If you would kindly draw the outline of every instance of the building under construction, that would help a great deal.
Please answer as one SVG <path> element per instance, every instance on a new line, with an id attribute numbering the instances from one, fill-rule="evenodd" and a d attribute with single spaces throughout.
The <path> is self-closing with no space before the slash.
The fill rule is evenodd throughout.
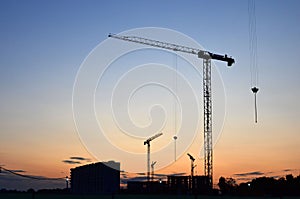
<path id="1" fill-rule="evenodd" d="M 127 191 L 130 193 L 146 193 L 155 194 L 159 193 L 180 194 L 206 194 L 211 193 L 211 190 L 209 184 L 209 178 L 206 176 L 168 176 L 166 181 L 149 181 L 151 182 L 143 181 L 128 181 L 127 184 Z"/>
<path id="2" fill-rule="evenodd" d="M 163 194 L 168 193 L 168 188 L 166 182 L 167 181 L 163 181 L 159 180 L 161 181 L 149 181 L 151 182 L 145 181 L 128 181 L 127 184 L 127 191 L 128 193 L 137 194 L 146 194 L 144 193 L 153 194 Z"/>
<path id="3" fill-rule="evenodd" d="M 120 187 L 120 163 L 112 161 L 107 162 L 100 162 L 86 165 L 78 167 L 71 169 L 71 192 L 75 194 L 102 194 L 115 193 L 119 191 Z"/>
<path id="4" fill-rule="evenodd" d="M 168 176 L 167 183 L 169 192 L 179 194 L 193 193 L 194 194 L 203 194 L 210 193 L 211 191 L 209 183 L 209 178 L 206 176 Z"/>

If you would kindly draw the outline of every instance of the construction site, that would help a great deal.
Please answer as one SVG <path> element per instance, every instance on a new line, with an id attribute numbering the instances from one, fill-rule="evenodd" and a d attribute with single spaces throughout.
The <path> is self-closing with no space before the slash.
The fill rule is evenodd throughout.
<path id="1" fill-rule="evenodd" d="M 200 176 L 194 175 L 194 169 L 197 165 L 194 165 L 195 157 L 188 153 L 187 154 L 190 160 L 190 175 L 186 176 L 167 176 L 167 181 L 158 180 L 154 180 L 154 166 L 157 161 L 151 161 L 151 143 L 164 134 L 160 132 L 145 140 L 143 144 L 147 147 L 147 181 L 127 181 L 127 192 L 132 193 L 158 193 L 199 194 L 209 194 L 213 193 L 213 162 L 212 123 L 212 105 L 213 107 L 212 98 L 211 61 L 214 60 L 225 62 L 229 68 L 231 66 L 236 62 L 233 58 L 227 54 L 223 55 L 216 54 L 211 52 L 175 44 L 140 37 L 123 35 L 109 34 L 108 37 L 114 39 L 146 45 L 156 48 L 158 48 L 195 55 L 202 61 L 203 73 L 203 117 L 204 127 L 203 131 L 204 139 L 204 175 Z M 75 193 L 79 193 L 76 187 L 83 187 L 75 184 L 80 182 L 73 173 L 71 176 L 72 191 Z M 100 176 L 103 184 L 110 178 L 104 179 L 104 177 Z M 94 179 L 95 173 L 90 173 L 91 177 L 86 179 Z M 95 182 L 86 182 L 83 184 L 95 184 Z M 90 192 L 87 188 L 86 193 L 96 193 L 94 192 Z M 173 138 L 176 142 L 177 137 L 176 134 Z M 99 190 L 99 193 L 106 193 L 102 191 Z M 74 171 L 80 168 L 71 171 L 75 173 Z M 175 154 L 176 152 L 176 145 L 175 147 Z"/>
<path id="2" fill-rule="evenodd" d="M 300 108 L 299 77 L 300 71 L 298 55 L 300 51 L 299 35 L 300 1 L 294 0 L 282 1 L 278 0 L 268 1 L 251 0 L 241 1 L 204 1 L 200 0 L 182 1 L 167 0 L 163 1 L 118 0 L 108 1 L 71 1 L 29 0 L 25 2 L 4 0 L 1 4 L 1 60 L 0 147 L 0 198 L 33 199 L 63 198 L 80 199 L 177 198 L 189 199 L 270 198 L 300 198 L 300 143 L 299 128 Z M 284 57 L 284 62 L 280 61 L 279 57 Z"/>

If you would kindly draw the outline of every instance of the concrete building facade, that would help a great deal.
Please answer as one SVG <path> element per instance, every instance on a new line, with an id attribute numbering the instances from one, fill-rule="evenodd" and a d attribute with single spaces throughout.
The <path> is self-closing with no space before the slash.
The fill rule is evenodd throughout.
<path id="1" fill-rule="evenodd" d="M 120 187 L 120 163 L 112 161 L 107 162 L 100 162 L 86 165 L 74 168 L 71 169 L 71 192 L 75 194 L 104 194 L 115 193 L 119 191 Z"/>

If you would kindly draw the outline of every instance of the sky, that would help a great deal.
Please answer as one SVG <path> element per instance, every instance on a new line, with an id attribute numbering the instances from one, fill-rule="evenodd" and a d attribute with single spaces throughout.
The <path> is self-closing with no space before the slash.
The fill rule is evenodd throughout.
<path id="1" fill-rule="evenodd" d="M 12 1 L 0 0 L 0 89 L 1 93 L 0 114 L 0 166 L 30 176 L 40 176 L 52 178 L 69 176 L 70 168 L 93 162 L 113 160 L 120 161 L 112 151 L 105 159 L 95 153 L 95 149 L 85 142 L 74 113 L 73 93 L 77 78 L 86 62 L 103 45 L 111 45 L 107 51 L 107 55 L 126 47 L 122 41 L 112 41 L 107 38 L 108 33 L 119 33 L 137 28 L 152 27 L 171 29 L 187 36 L 209 51 L 232 56 L 236 62 L 232 68 L 228 68 L 225 63 L 214 61 L 213 81 L 214 121 L 219 121 L 212 126 L 219 133 L 214 145 L 214 184 L 222 176 L 245 180 L 264 175 L 277 177 L 289 174 L 299 175 L 300 134 L 299 77 L 300 28 L 298 24 L 300 17 L 300 4 L 298 0 L 276 1 L 256 1 L 256 24 L 258 71 L 258 123 L 254 124 L 254 98 L 250 90 L 251 86 L 248 16 L 248 1 L 229 0 L 225 1 L 173 1 L 169 0 L 139 1 L 81 1 L 77 0 L 49 1 Z M 115 61 L 97 86 L 95 98 L 96 117 L 105 122 L 106 112 L 100 112 L 109 100 L 101 97 L 101 91 L 110 91 L 114 83 L 130 70 L 131 65 L 149 64 L 154 62 L 178 69 L 185 76 L 196 91 L 201 90 L 202 79 L 189 69 L 181 69 L 187 64 L 181 59 L 168 52 L 150 49 L 139 52 L 133 52 Z M 154 118 L 159 122 L 169 117 L 174 118 L 172 110 L 174 99 L 162 90 L 153 90 L 150 86 L 144 96 L 135 95 L 136 99 L 129 103 L 128 107 L 133 107 L 131 113 L 138 127 L 145 126 Z M 196 156 L 196 175 L 203 175 L 203 157 L 200 152 L 203 134 L 201 124 L 188 148 L 183 148 L 176 161 L 170 161 L 160 166 L 157 162 L 157 174 L 189 174 L 190 161 L 185 153 L 189 152 Z M 131 151 L 145 161 L 133 160 L 128 155 L 128 161 L 121 163 L 121 169 L 132 170 L 129 165 L 142 165 L 138 173 L 146 171 L 146 149 L 142 141 L 154 133 L 138 134 L 133 131 L 134 137 L 141 142 L 141 147 L 129 139 L 125 142 L 115 137 L 117 130 L 113 130 L 110 142 L 118 146 L 124 151 Z M 28 180 L 2 172 L 0 176 L 0 188 L 19 189 L 65 186 L 65 181 L 44 182 Z M 172 122 L 166 124 L 163 128 L 165 137 L 158 138 L 152 147 L 158 158 L 170 160 L 172 145 Z M 172 73 L 152 74 L 156 71 L 145 69 L 147 73 L 134 75 L 134 80 L 169 77 L 170 87 L 174 84 Z M 166 114 L 153 108 L 153 117 L 149 121 L 148 108 L 155 103 L 160 103 L 165 106 Z M 94 140 L 101 151 L 105 151 L 107 140 Z M 182 45 L 187 45 L 193 41 L 181 39 L 177 42 Z M 158 153 L 165 143 L 169 146 L 164 153 Z M 178 94 L 185 91 L 178 80 Z M 121 176 L 145 177 L 130 173 Z M 197 92 L 196 99 L 201 99 L 201 92 Z M 182 136 L 177 141 L 180 149 Z M 115 129 L 107 123 L 106 129 Z M 150 64 L 149 69 L 159 66 Z M 219 81 L 223 82 L 219 89 Z M 202 109 L 200 101 L 200 114 Z"/>

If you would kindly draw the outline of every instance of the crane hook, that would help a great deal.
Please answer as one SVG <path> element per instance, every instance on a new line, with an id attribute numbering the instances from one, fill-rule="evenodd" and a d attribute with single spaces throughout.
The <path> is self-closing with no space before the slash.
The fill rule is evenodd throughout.
<path id="1" fill-rule="evenodd" d="M 255 112 L 255 123 L 257 123 L 257 104 L 256 95 L 259 90 L 257 87 L 252 87 L 251 89 L 254 94 L 254 98 Z"/>

